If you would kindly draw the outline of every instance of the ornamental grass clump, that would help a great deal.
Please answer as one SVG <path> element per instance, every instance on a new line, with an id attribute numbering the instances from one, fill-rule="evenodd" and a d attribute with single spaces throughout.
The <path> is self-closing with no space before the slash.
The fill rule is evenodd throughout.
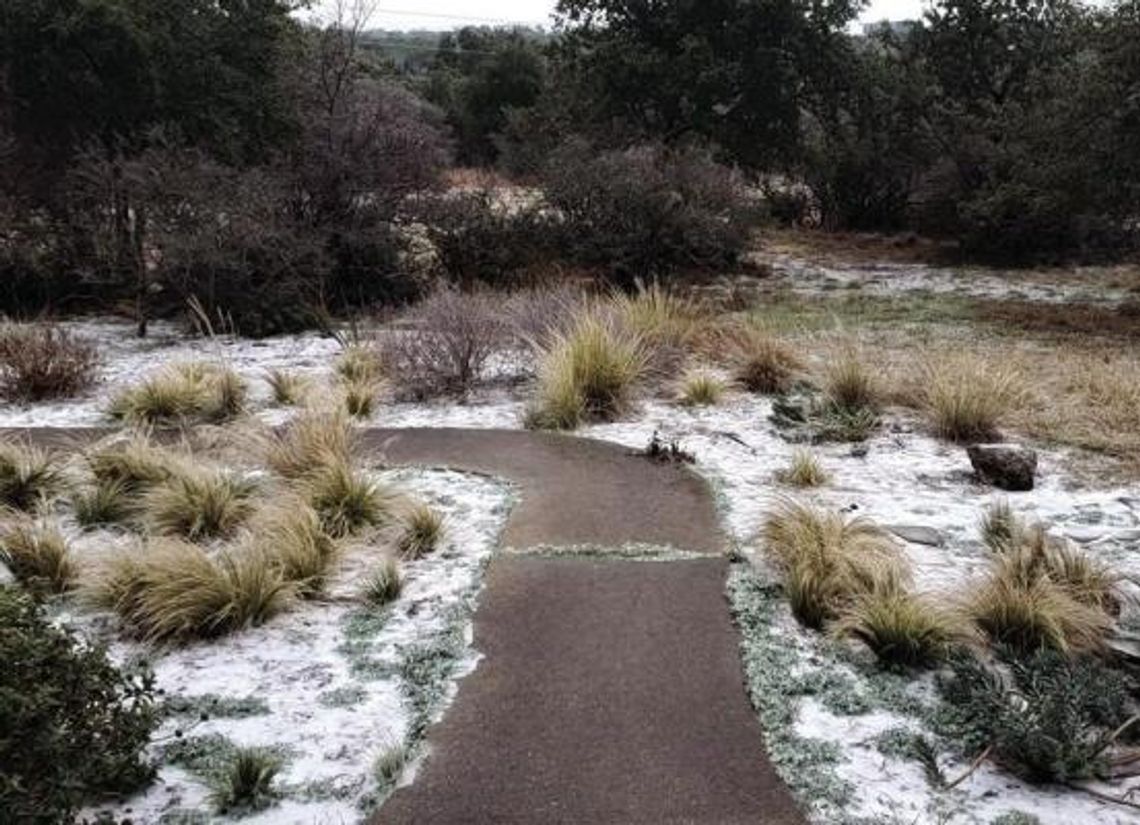
<path id="1" fill-rule="evenodd" d="M 281 757 L 269 750 L 262 748 L 238 748 L 222 771 L 213 779 L 210 800 L 216 813 L 226 815 L 236 815 L 261 811 L 271 806 L 279 795 L 274 783 L 283 766 Z"/>
<path id="2" fill-rule="evenodd" d="M 298 406 L 302 404 L 312 389 L 312 383 L 308 378 L 297 373 L 279 369 L 269 369 L 265 375 L 265 380 L 269 384 L 275 403 L 281 406 Z"/>
<path id="3" fill-rule="evenodd" d="M 946 659 L 954 649 L 970 641 L 970 626 L 954 611 L 942 608 L 934 599 L 913 593 L 906 587 L 894 581 L 888 581 L 856 596 L 833 627 L 834 633 L 862 641 L 883 663 L 909 667 L 923 667 L 936 664 Z"/>
<path id="4" fill-rule="evenodd" d="M 362 597 L 366 602 L 375 607 L 385 607 L 398 599 L 403 589 L 403 578 L 397 561 L 393 558 L 385 558 L 368 576 L 365 581 L 362 593 Z"/>
<path id="5" fill-rule="evenodd" d="M 1018 371 L 1005 362 L 995 362 L 974 354 L 959 354 L 928 361 L 921 372 L 918 394 L 920 405 L 938 435 L 951 441 L 965 443 L 998 439 L 1000 425 L 1026 398 L 1023 380 Z"/>
<path id="6" fill-rule="evenodd" d="M 325 531 L 335 538 L 349 536 L 369 527 L 379 526 L 391 522 L 397 499 L 395 493 L 386 486 L 372 479 L 348 463 L 340 462 L 326 465 L 307 477 L 304 482 L 307 499 L 318 515 Z"/>
<path id="7" fill-rule="evenodd" d="M 109 558 L 87 588 L 87 596 L 94 604 L 116 611 L 125 629 L 137 638 L 154 643 L 173 643 L 216 637 L 261 624 L 287 607 L 294 592 L 270 557 L 246 548 L 233 548 L 211 555 L 199 546 L 179 539 L 154 539 L 141 549 L 121 552 Z"/>
<path id="8" fill-rule="evenodd" d="M 803 374 L 806 365 L 793 346 L 770 331 L 754 324 L 734 326 L 725 335 L 725 344 L 735 381 L 750 392 L 764 394 L 780 394 L 789 391 Z"/>
<path id="9" fill-rule="evenodd" d="M 76 522 L 85 529 L 92 529 L 128 523 L 138 515 L 139 509 L 137 501 L 132 497 L 124 484 L 116 481 L 106 483 L 98 482 L 77 490 L 72 496 L 71 502 Z"/>
<path id="10" fill-rule="evenodd" d="M 337 543 L 325 530 L 318 513 L 306 502 L 299 499 L 288 498 L 283 501 L 265 508 L 251 521 L 244 543 L 257 549 L 277 566 L 283 579 L 294 586 L 299 596 L 309 598 L 319 595 L 324 591 L 333 565 L 339 556 L 340 549 Z"/>
<path id="11" fill-rule="evenodd" d="M 57 528 L 48 524 L 36 522 L 26 517 L 20 517 L 0 528 L 0 560 L 6 565 L 13 575 L 29 592 L 38 597 L 65 593 L 73 587 L 77 574 L 77 569 L 72 552 L 65 538 Z"/>
<path id="12" fill-rule="evenodd" d="M 528 425 L 535 428 L 569 430 L 588 422 L 613 420 L 625 413 L 632 404 L 635 388 L 647 365 L 645 346 L 640 336 L 625 330 L 594 311 L 580 316 L 568 330 L 552 335 L 550 343 L 539 351 L 538 384 L 537 395 L 528 414 Z"/>
<path id="13" fill-rule="evenodd" d="M 245 380 L 227 366 L 199 361 L 191 361 L 167 366 L 135 385 L 122 390 L 112 399 L 109 409 L 110 417 L 132 424 L 165 426 L 207 423 L 224 423 L 241 414 L 245 407 L 248 390 Z"/>
<path id="14" fill-rule="evenodd" d="M 789 466 L 777 472 L 777 478 L 783 483 L 800 488 L 812 488 L 824 485 L 830 480 L 830 476 L 813 453 L 805 449 L 797 449 L 793 453 Z"/>
<path id="15" fill-rule="evenodd" d="M 440 543 L 444 530 L 444 519 L 437 511 L 425 504 L 417 503 L 406 510 L 400 517 L 402 532 L 396 545 L 402 557 L 409 559 L 418 559 L 434 551 Z"/>
<path id="16" fill-rule="evenodd" d="M 298 480 L 318 472 L 324 467 L 351 464 L 357 448 L 357 436 L 346 410 L 331 411 L 305 411 L 296 416 L 284 428 L 269 431 L 264 438 L 262 448 L 266 462 L 273 471 L 286 480 Z"/>
<path id="17" fill-rule="evenodd" d="M 793 613 L 807 627 L 820 628 L 837 618 L 858 597 L 882 587 L 905 583 L 910 576 L 896 545 L 887 533 L 871 521 L 859 518 L 849 519 L 838 513 L 784 499 L 768 514 L 761 531 L 761 537 L 768 552 L 783 574 Z"/>
<path id="18" fill-rule="evenodd" d="M 33 511 L 42 503 L 58 495 L 66 485 L 66 477 L 58 459 L 54 454 L 30 445 L 24 445 L 0 439 L 0 506 L 27 512 Z"/>
<path id="19" fill-rule="evenodd" d="M 183 537 L 191 541 L 199 541 L 228 536 L 247 519 L 253 510 L 255 486 L 252 482 L 227 472 L 200 468 L 177 475 L 158 485 L 148 492 L 143 503 L 149 525 L 156 533 Z"/>
<path id="20" fill-rule="evenodd" d="M 95 447 L 85 454 L 86 464 L 99 485 L 120 485 L 129 496 L 137 496 L 185 471 L 188 465 L 187 456 L 183 453 L 153 444 L 146 435 L 136 433 L 127 439 Z"/>
<path id="21" fill-rule="evenodd" d="M 683 405 L 691 407 L 704 406 L 712 406 L 720 403 L 726 391 L 726 383 L 717 376 L 709 372 L 701 370 L 695 370 L 686 373 L 682 378 L 678 391 L 678 402 Z"/>

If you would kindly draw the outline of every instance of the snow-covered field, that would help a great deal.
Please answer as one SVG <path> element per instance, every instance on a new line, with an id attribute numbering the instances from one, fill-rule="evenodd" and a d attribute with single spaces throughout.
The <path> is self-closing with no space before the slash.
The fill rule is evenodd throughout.
<path id="1" fill-rule="evenodd" d="M 406 748 L 414 757 L 424 723 L 437 716 L 455 691 L 455 682 L 478 661 L 470 646 L 470 614 L 486 562 L 495 548 L 510 505 L 511 490 L 493 480 L 446 471 L 384 471 L 379 478 L 429 503 L 446 517 L 446 535 L 439 549 L 424 558 L 402 564 L 405 584 L 400 598 L 386 608 L 370 608 L 355 597 L 383 552 L 364 544 L 351 545 L 324 597 L 300 604 L 265 624 L 225 638 L 168 649 L 150 649 L 114 638 L 110 618 L 90 615 L 75 607 L 70 618 L 96 635 L 112 639 L 111 655 L 121 662 L 144 656 L 153 668 L 165 701 L 174 709 L 155 736 L 152 751 L 162 764 L 158 777 L 145 793 L 109 810 L 134 822 L 227 821 L 223 818 L 201 819 L 209 808 L 209 771 L 234 746 L 265 747 L 282 756 L 284 767 L 275 784 L 283 797 L 276 805 L 242 822 L 290 825 L 360 822 L 387 791 L 374 776 L 374 762 L 385 748 Z M 94 553 L 123 538 L 97 533 L 77 537 L 77 550 Z M 409 679 L 406 666 L 419 660 L 432 663 L 430 683 Z M 410 781 L 416 763 L 411 762 L 400 781 Z"/>
<path id="2" fill-rule="evenodd" d="M 405 473 L 401 480 L 449 515 L 448 548 L 438 556 L 408 565 L 409 587 L 382 622 L 361 620 L 359 606 L 333 598 L 284 615 L 264 627 L 221 641 L 161 653 L 156 661 L 160 684 L 173 696 L 221 695 L 229 700 L 264 700 L 251 711 L 194 724 L 192 717 L 171 718 L 162 735 L 184 726 L 186 739 L 220 734 L 238 743 L 280 746 L 286 755 L 287 801 L 250 822 L 353 822 L 377 793 L 370 766 L 381 742 L 406 739 L 409 718 L 397 668 L 401 649 L 437 638 L 457 608 L 466 604 L 504 518 L 510 492 L 488 481 L 449 473 Z M 790 784 L 808 800 L 819 793 L 816 822 L 985 823 L 1012 809 L 1034 814 L 1044 823 L 1140 823 L 1140 813 L 1071 790 L 1031 787 L 987 764 L 952 792 L 934 790 L 918 764 L 883 745 L 900 729 L 923 731 L 922 708 L 935 701 L 932 681 L 878 675 L 836 652 L 836 643 L 797 626 L 782 599 L 770 604 L 767 636 L 755 654 L 782 656 L 791 679 L 841 688 L 800 691 L 786 706 L 786 729 L 772 732 L 769 743 Z M 987 561 L 976 527 L 984 507 L 1000 496 L 973 481 L 964 449 L 932 439 L 910 415 L 892 411 L 880 433 L 856 451 L 849 445 L 819 445 L 814 450 L 831 476 L 830 484 L 805 495 L 831 507 L 868 517 L 923 542 L 904 541 L 919 589 L 936 593 L 962 592 Z M 756 561 L 752 573 L 734 572 L 733 601 L 755 583 L 771 581 L 755 549 L 754 535 L 774 497 L 794 493 L 775 479 L 795 450 L 768 420 L 772 405 L 764 398 L 733 394 L 720 406 L 695 410 L 652 399 L 627 421 L 585 428 L 580 434 L 642 449 L 656 431 L 690 451 L 716 491 L 727 530 L 743 553 Z M 273 422 L 290 414 L 271 405 L 263 371 L 277 366 L 328 380 L 339 347 L 333 339 L 305 336 L 258 341 L 187 339 L 161 324 L 148 342 L 132 339 L 129 324 L 84 321 L 70 326 L 105 343 L 106 380 L 86 398 L 61 404 L 0 408 L 0 426 L 80 426 L 106 423 L 105 404 L 114 391 L 166 363 L 200 357 L 221 358 L 252 381 L 257 416 Z M 1046 524 L 1132 575 L 1140 578 L 1140 485 L 1096 486 L 1084 472 L 1079 480 L 1068 472 L 1071 455 L 1061 450 L 1043 450 L 1037 490 L 1003 495 L 1017 512 Z M 445 426 L 520 428 L 525 398 L 500 387 L 474 396 L 465 403 L 380 404 L 370 424 L 384 427 Z M 153 821 L 159 811 L 200 807 L 207 788 L 192 772 L 168 765 L 152 790 L 129 806 L 136 821 Z M 370 551 L 359 547 L 342 572 L 333 594 L 351 592 Z M 940 766 L 952 777 L 967 767 L 960 757 L 943 753 Z M 805 785 L 809 762 L 823 779 Z M 137 652 L 120 644 L 116 656 Z M 923 287 L 940 290 L 937 279 Z"/>

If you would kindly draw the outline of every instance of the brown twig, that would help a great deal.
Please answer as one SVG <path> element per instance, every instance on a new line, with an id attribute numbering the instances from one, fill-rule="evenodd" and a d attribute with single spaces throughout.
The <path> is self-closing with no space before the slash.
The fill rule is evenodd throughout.
<path id="1" fill-rule="evenodd" d="M 1140 809 L 1140 804 L 1129 800 L 1125 797 L 1119 797 L 1076 784 L 1070 783 L 1065 784 L 1069 788 L 1083 792 L 1101 800 L 1115 804 L 1125 806 L 1136 809 Z"/>
<path id="2" fill-rule="evenodd" d="M 993 749 L 993 745 L 989 745 L 975 758 L 969 767 L 963 774 L 953 781 L 944 786 L 946 790 L 952 789 L 960 784 L 972 775 L 990 755 Z"/>

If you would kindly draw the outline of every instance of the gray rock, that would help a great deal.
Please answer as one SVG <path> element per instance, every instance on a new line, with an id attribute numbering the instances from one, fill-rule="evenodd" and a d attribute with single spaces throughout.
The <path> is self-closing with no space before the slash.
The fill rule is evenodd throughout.
<path id="1" fill-rule="evenodd" d="M 910 543 L 935 547 L 943 547 L 946 542 L 946 537 L 942 532 L 934 528 L 917 525 L 887 525 L 886 529 L 898 537 Z"/>
<path id="2" fill-rule="evenodd" d="M 1105 537 L 1109 532 L 1102 528 L 1082 526 L 1071 526 L 1064 529 L 1065 536 L 1074 541 L 1081 544 L 1089 544 Z"/>
<path id="3" fill-rule="evenodd" d="M 967 452 L 974 469 L 980 479 L 996 487 L 1009 491 L 1028 491 L 1033 489 L 1037 465 L 1037 454 L 1034 450 L 1017 444 L 1004 443 L 1000 444 L 978 444 L 967 447 Z"/>

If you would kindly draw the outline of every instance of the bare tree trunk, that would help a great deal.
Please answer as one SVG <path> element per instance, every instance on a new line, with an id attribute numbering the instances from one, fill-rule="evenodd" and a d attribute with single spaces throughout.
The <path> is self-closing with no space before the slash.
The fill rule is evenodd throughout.
<path id="1" fill-rule="evenodd" d="M 137 323 L 136 334 L 138 338 L 146 338 L 148 330 L 148 308 L 149 282 L 147 264 L 145 253 L 145 241 L 147 221 L 146 207 L 140 205 L 134 210 L 132 263 L 135 271 L 135 307 Z"/>

